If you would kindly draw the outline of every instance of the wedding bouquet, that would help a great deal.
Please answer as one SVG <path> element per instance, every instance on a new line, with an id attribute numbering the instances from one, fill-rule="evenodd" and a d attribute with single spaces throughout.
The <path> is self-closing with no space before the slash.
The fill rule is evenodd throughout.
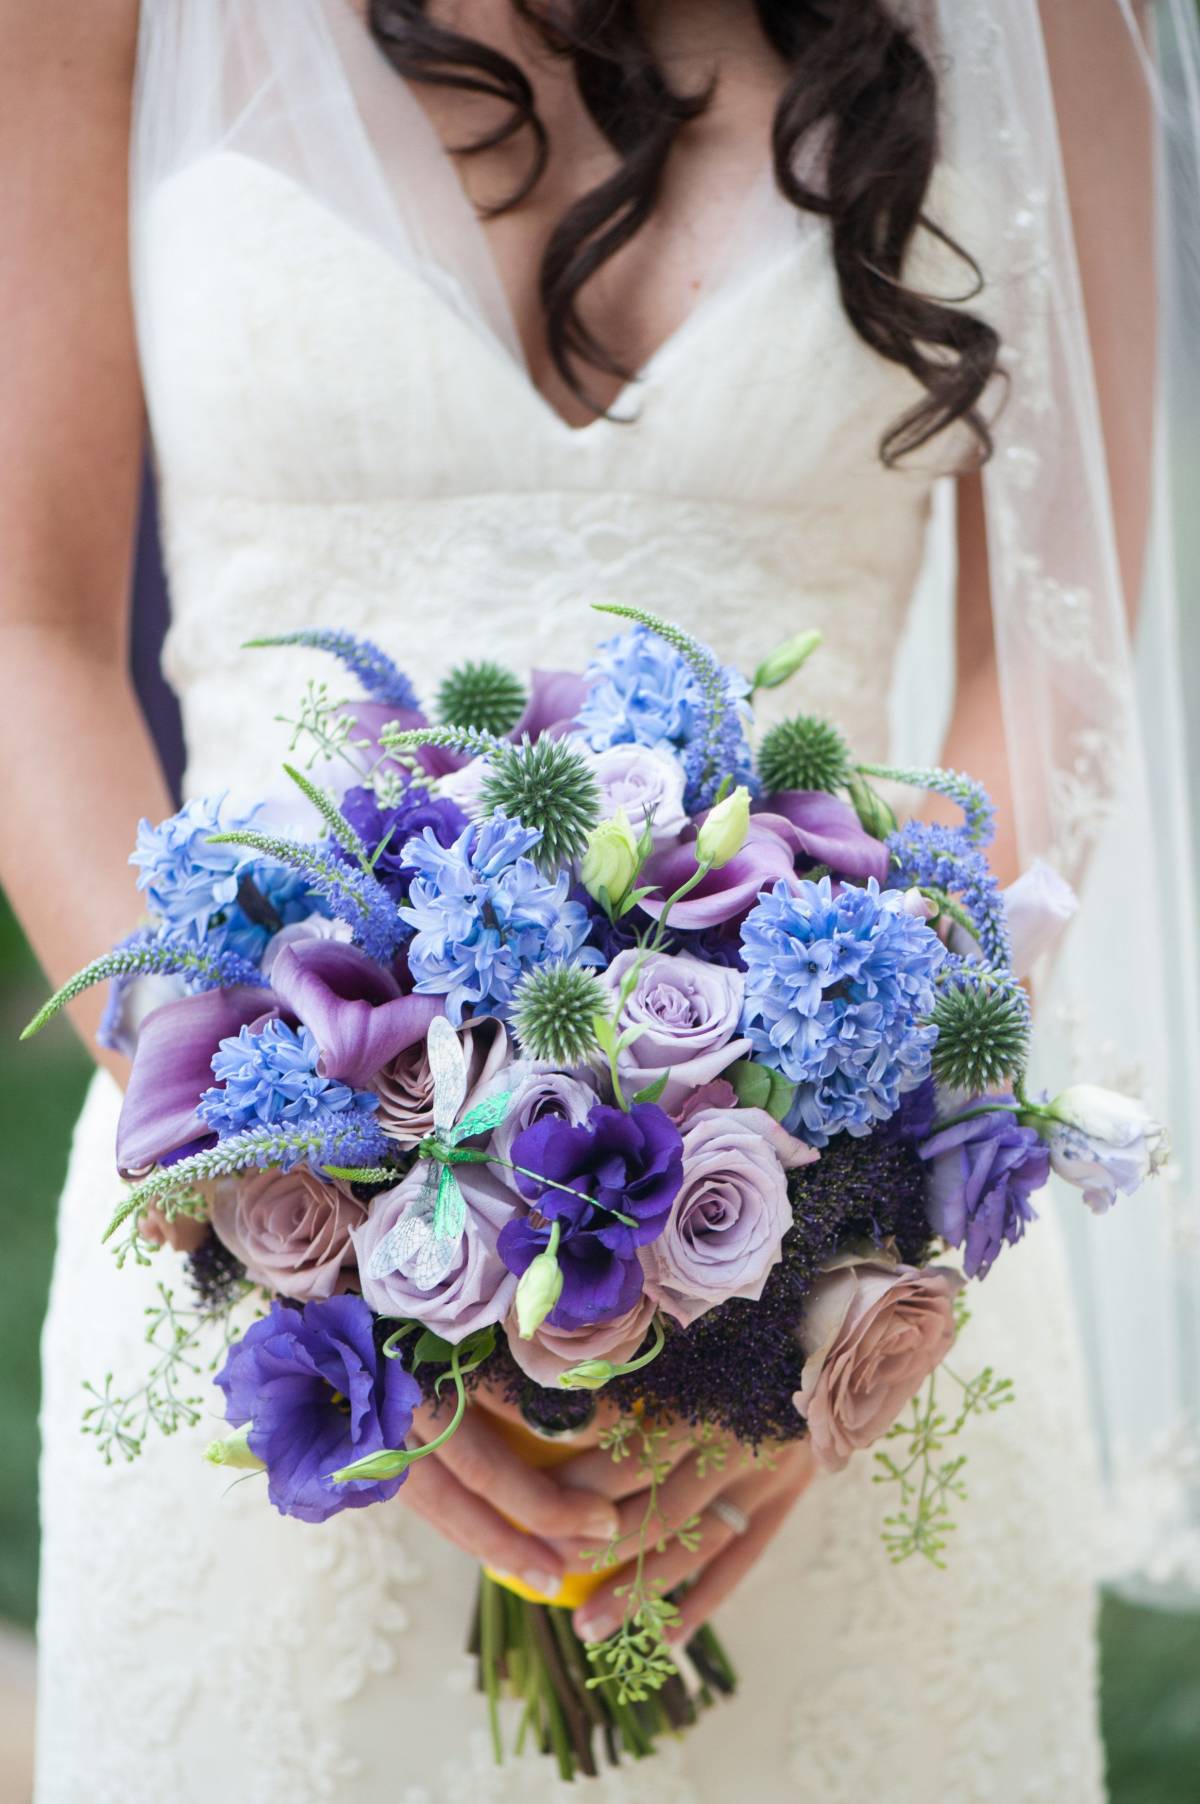
<path id="1" fill-rule="evenodd" d="M 271 1504 L 308 1523 L 384 1501 L 457 1430 L 473 1392 L 517 1406 L 529 1459 L 546 1464 L 596 1415 L 602 1446 L 643 1466 L 643 1520 L 550 1599 L 484 1574 L 473 1640 L 500 1754 L 497 1697 L 516 1691 L 533 1735 L 569 1776 L 595 1770 L 595 1742 L 637 1757 L 735 1681 L 711 1629 L 675 1646 L 678 1605 L 646 1576 L 649 1551 L 699 1541 L 701 1524 L 662 1521 L 657 1495 L 680 1436 L 705 1460 L 760 1459 L 806 1435 L 817 1466 L 836 1469 L 870 1445 L 898 1501 L 882 1530 L 890 1557 L 941 1559 L 963 1463 L 945 1445 L 970 1416 L 1002 1407 L 1010 1388 L 989 1369 L 968 1380 L 942 1366 L 963 1317 L 962 1291 L 1022 1241 L 1052 1167 L 1103 1211 L 1161 1161 L 1163 1132 L 1136 1104 L 1084 1086 L 1048 1101 L 1027 1092 L 1031 1010 L 1014 961 L 1070 910 L 1048 873 L 1005 900 L 985 862 L 993 809 L 968 776 L 863 764 L 828 720 L 798 714 L 751 742 L 754 693 L 788 681 L 818 646 L 815 633 L 788 642 L 748 682 L 689 636 L 655 616 L 612 606 L 629 623 L 577 676 L 467 663 L 448 674 L 428 720 L 408 679 L 370 643 L 316 630 L 256 643 L 311 646 L 340 658 L 366 693 L 349 703 L 312 684 L 295 721 L 284 796 L 196 799 L 158 828 L 142 822 L 134 855 L 147 922 L 47 1003 L 31 1032 L 93 981 L 112 980 L 103 1038 L 132 1056 L 116 1158 L 129 1187 L 107 1230 L 120 1259 L 149 1260 L 148 1212 L 208 1224 L 190 1263 L 192 1307 L 163 1285 L 149 1325 L 153 1370 L 136 1390 L 93 1386 L 84 1423 L 109 1459 L 200 1416 L 187 1382 L 216 1323 L 225 1325 L 212 1363 L 231 1433 L 208 1450 L 215 1464 L 264 1472 Z M 567 1610 L 619 1566 L 625 1621 L 598 1645 L 578 1641 Z M 897 820 L 878 784 L 917 785 L 957 804 L 961 825 Z M 421 1403 L 443 1407 L 438 1432 L 417 1441 L 412 1416 Z"/>

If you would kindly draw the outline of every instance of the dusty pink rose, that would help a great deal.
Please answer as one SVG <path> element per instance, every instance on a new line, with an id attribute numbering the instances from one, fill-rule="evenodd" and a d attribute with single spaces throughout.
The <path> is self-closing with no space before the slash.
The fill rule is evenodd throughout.
<path id="1" fill-rule="evenodd" d="M 683 1125 L 683 1179 L 662 1235 L 639 1250 L 648 1295 L 684 1326 L 734 1296 L 758 1301 L 772 1268 L 779 1262 L 783 1238 L 793 1225 L 793 1211 L 787 1188 L 787 1171 L 817 1159 L 816 1151 L 791 1136 L 762 1109 L 710 1108 L 699 1111 Z"/>
<path id="2" fill-rule="evenodd" d="M 433 1132 L 433 1081 L 424 1038 L 396 1056 L 375 1078 L 371 1086 L 381 1099 L 376 1119 L 386 1135 L 404 1149 L 411 1149 Z M 488 1016 L 466 1023 L 458 1032 L 467 1063 L 467 1093 L 463 1113 L 472 1107 L 482 1089 L 505 1066 L 511 1056 L 508 1036 L 502 1024 Z"/>
<path id="3" fill-rule="evenodd" d="M 654 1300 L 644 1294 L 632 1309 L 624 1315 L 584 1328 L 564 1330 L 543 1323 L 530 1340 L 523 1340 L 520 1336 L 514 1308 L 505 1323 L 510 1351 L 515 1362 L 535 1383 L 548 1388 L 557 1387 L 561 1375 L 571 1367 L 586 1360 L 599 1359 L 619 1364 L 635 1355 L 646 1337 L 655 1308 Z"/>
<path id="4" fill-rule="evenodd" d="M 887 1432 L 949 1350 L 954 1338 L 953 1299 L 965 1282 L 960 1274 L 946 1267 L 917 1268 L 849 1257 L 830 1268 L 811 1293 L 799 1333 L 806 1357 L 801 1386 L 792 1401 L 807 1421 L 815 1463 L 828 1470 L 842 1470 L 854 1452 L 866 1448 Z"/>
<path id="5" fill-rule="evenodd" d="M 366 1220 L 366 1209 L 337 1181 L 322 1182 L 309 1168 L 299 1165 L 290 1171 L 270 1170 L 220 1181 L 214 1188 L 211 1209 L 212 1227 L 225 1245 L 245 1266 L 250 1279 L 283 1295 L 302 1300 L 327 1297 L 342 1289 L 356 1266 L 350 1233 Z"/>

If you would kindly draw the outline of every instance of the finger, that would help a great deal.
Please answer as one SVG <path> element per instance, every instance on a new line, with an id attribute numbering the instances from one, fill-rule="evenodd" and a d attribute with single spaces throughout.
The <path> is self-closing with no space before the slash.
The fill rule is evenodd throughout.
<path id="1" fill-rule="evenodd" d="M 564 1487 L 586 1488 L 616 1501 L 645 1491 L 648 1481 L 635 1450 L 617 1461 L 609 1449 L 597 1448 L 577 1455 L 559 1469 L 558 1476 Z M 661 1458 L 673 1468 L 680 1464 L 694 1449 L 687 1431 L 682 1429 L 678 1436 L 661 1449 Z"/>
<path id="2" fill-rule="evenodd" d="M 208 1233 L 208 1224 L 185 1214 L 169 1219 L 157 1208 L 150 1208 L 143 1218 L 138 1231 L 141 1238 L 152 1245 L 167 1245 L 176 1251 L 187 1253 L 196 1250 Z"/>
<path id="3" fill-rule="evenodd" d="M 671 1532 L 703 1510 L 713 1497 L 730 1487 L 736 1467 L 728 1457 L 724 1466 L 715 1465 L 695 1452 L 690 1441 L 685 1438 L 683 1445 L 687 1453 L 661 1485 L 650 1533 L 651 1542 Z M 619 1502 L 619 1533 L 621 1544 L 621 1558 L 626 1560 L 642 1528 L 647 1505 L 646 1476 L 642 1473 L 643 1489 Z M 569 1565 L 579 1563 L 585 1547 L 561 1547 Z"/>
<path id="4" fill-rule="evenodd" d="M 540 1593 L 554 1595 L 562 1585 L 563 1565 L 551 1548 L 507 1522 L 483 1500 L 465 1488 L 434 1454 L 412 1464 L 398 1495 L 407 1506 L 430 1523 L 447 1540 L 501 1575 L 516 1577 Z"/>
<path id="5" fill-rule="evenodd" d="M 455 1434 L 439 1451 L 438 1458 L 466 1490 L 488 1501 L 494 1509 L 539 1536 L 571 1543 L 605 1544 L 617 1531 L 617 1513 L 612 1503 L 590 1492 L 566 1489 L 551 1475 L 528 1466 L 489 1423 L 481 1411 L 469 1409 Z M 425 1442 L 440 1430 L 438 1417 L 425 1405 L 413 1421 L 419 1436 Z"/>
<path id="6" fill-rule="evenodd" d="M 777 1472 L 750 1472 L 729 1485 L 698 1514 L 694 1531 L 682 1542 L 677 1535 L 671 1536 L 661 1551 L 656 1547 L 644 1560 L 643 1579 L 647 1587 L 667 1594 L 685 1581 L 694 1578 L 738 1537 L 739 1530 L 712 1506 L 719 1501 L 727 1502 L 748 1519 L 785 1488 L 791 1496 L 797 1494 L 797 1472 L 791 1467 L 785 1479 Z M 625 1603 L 616 1593 L 629 1582 L 631 1567 L 627 1565 L 611 1574 L 603 1587 L 575 1614 L 576 1631 L 586 1640 L 601 1640 L 615 1631 L 624 1617 Z"/>
<path id="7" fill-rule="evenodd" d="M 667 1636 L 671 1642 L 685 1643 L 702 1626 L 754 1565 L 786 1521 L 793 1507 L 807 1486 L 807 1480 L 801 1486 L 777 1492 L 756 1511 L 745 1533 L 737 1537 L 702 1570 L 696 1582 L 681 1598 L 679 1623 Z"/>

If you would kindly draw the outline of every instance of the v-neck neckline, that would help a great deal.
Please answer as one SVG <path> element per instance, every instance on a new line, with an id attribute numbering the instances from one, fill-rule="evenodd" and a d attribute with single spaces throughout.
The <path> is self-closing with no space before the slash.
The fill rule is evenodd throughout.
<path id="1" fill-rule="evenodd" d="M 769 154 L 746 188 L 733 219 L 701 281 L 694 303 L 638 366 L 601 413 L 576 425 L 536 382 L 508 290 L 501 275 L 491 238 L 463 183 L 453 152 L 448 148 L 408 80 L 390 68 L 371 37 L 365 17 L 350 0 L 326 0 L 321 9 L 330 28 L 330 47 L 356 119 L 373 155 L 377 155 L 350 70 L 343 59 L 339 40 L 353 32 L 360 46 L 395 86 L 396 104 L 410 110 L 449 205 L 459 217 L 472 245 L 475 264 L 486 274 L 496 308 L 501 312 L 505 335 L 490 334 L 499 353 L 515 366 L 515 371 L 537 407 L 562 437 L 581 441 L 631 423 L 625 410 L 677 353 L 728 290 L 741 290 L 740 276 L 757 277 L 761 262 L 756 253 L 754 226 L 770 201 L 784 206 L 776 188 Z M 438 288 L 457 285 L 455 272 L 438 267 Z M 802 237 L 796 216 L 788 209 L 797 239 Z M 334 15 L 339 15 L 343 30 L 336 29 Z M 389 172 L 379 162 L 385 181 Z"/>

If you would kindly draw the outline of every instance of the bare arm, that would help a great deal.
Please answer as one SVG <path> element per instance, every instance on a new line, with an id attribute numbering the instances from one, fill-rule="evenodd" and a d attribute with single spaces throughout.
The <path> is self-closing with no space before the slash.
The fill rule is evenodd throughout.
<path id="1" fill-rule="evenodd" d="M 58 982 L 131 929 L 139 906 L 127 860 L 137 818 L 170 813 L 170 802 L 132 690 L 127 668 L 128 590 L 143 425 L 127 273 L 126 205 L 129 115 L 137 10 L 134 0 L 94 0 L 85 32 L 70 0 L 0 0 L 0 217 L 4 222 L 0 285 L 0 394 L 0 656 L 5 677 L 0 750 L 6 781 L 0 837 L 0 877 L 52 982 Z M 76 1009 L 77 1024 L 90 1040 L 102 1002 L 96 991 Z"/>
<path id="2" fill-rule="evenodd" d="M 1156 356 L 1154 325 L 1156 311 L 1153 212 L 1153 117 L 1148 85 L 1115 0 L 1047 0 L 1042 10 L 1100 403 L 1122 579 L 1130 618 L 1136 618 L 1149 516 Z M 959 547 L 956 702 L 942 761 L 969 770 L 987 784 L 999 808 L 1000 829 L 991 860 L 1002 882 L 1018 875 L 1018 859 L 991 618 L 985 516 L 980 478 L 973 476 L 960 480 L 957 512 Z"/>

